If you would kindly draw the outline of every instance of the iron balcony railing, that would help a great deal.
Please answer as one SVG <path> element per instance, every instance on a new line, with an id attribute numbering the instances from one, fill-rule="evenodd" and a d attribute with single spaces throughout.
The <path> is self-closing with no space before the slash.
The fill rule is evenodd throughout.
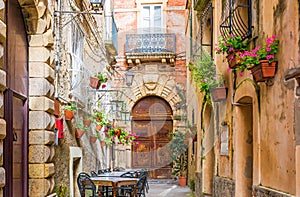
<path id="1" fill-rule="evenodd" d="M 176 51 L 176 35 L 174 34 L 154 33 L 150 34 L 127 34 L 126 37 L 126 53 L 175 53 Z"/>
<path id="2" fill-rule="evenodd" d="M 105 42 L 107 43 L 111 43 L 114 47 L 117 52 L 118 50 L 118 37 L 117 33 L 118 33 L 117 27 L 115 23 L 113 15 L 109 15 L 111 16 L 105 16 L 106 23 L 106 27 Z"/>
<path id="3" fill-rule="evenodd" d="M 228 37 L 231 34 L 238 36 L 241 36 L 243 40 L 252 36 L 252 11 L 251 7 L 252 3 L 252 0 L 248 0 L 246 4 L 239 4 L 239 0 L 229 0 L 229 2 L 224 5 L 221 21 L 220 30 L 222 34 Z"/>

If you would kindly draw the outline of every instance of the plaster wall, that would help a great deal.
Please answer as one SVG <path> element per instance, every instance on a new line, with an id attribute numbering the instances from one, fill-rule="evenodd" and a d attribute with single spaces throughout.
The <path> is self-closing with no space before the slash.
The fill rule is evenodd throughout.
<path id="1" fill-rule="evenodd" d="M 294 107 L 295 99 L 295 81 L 284 81 L 284 75 L 288 69 L 299 66 L 299 2 L 286 0 L 274 1 L 268 0 L 262 1 L 254 0 L 252 5 L 253 37 L 250 46 L 262 45 L 266 38 L 276 34 L 280 42 L 278 56 L 278 68 L 274 79 L 265 83 L 254 83 L 251 72 L 247 70 L 242 73 L 238 72 L 234 76 L 233 72 L 227 72 L 227 63 L 225 56 L 213 54 L 215 62 L 220 72 L 222 72 L 227 88 L 228 86 L 227 100 L 219 104 L 219 124 L 225 122 L 229 128 L 229 156 L 220 156 L 219 139 L 216 140 L 215 147 L 216 170 L 214 174 L 218 177 L 224 177 L 236 187 L 229 187 L 229 196 L 233 196 L 234 190 L 241 192 L 243 187 L 237 179 L 239 175 L 245 173 L 245 168 L 239 169 L 237 165 L 242 164 L 240 158 L 246 155 L 243 151 L 239 152 L 241 147 L 238 145 L 242 139 L 240 131 L 252 130 L 253 134 L 253 158 L 251 162 L 253 166 L 252 185 L 261 185 L 267 188 L 273 188 L 272 192 L 264 191 L 264 195 L 276 195 L 289 196 L 298 195 L 299 185 L 296 180 L 297 168 L 297 154 L 295 140 L 295 111 Z M 219 35 L 219 20 L 221 17 L 222 1 L 212 1 L 214 9 L 214 23 L 213 30 L 214 43 L 216 43 Z M 250 121 L 245 112 L 239 112 L 239 103 L 246 103 L 252 104 L 252 127 L 245 126 L 241 122 Z M 216 196 L 228 196 L 220 191 L 221 187 L 214 187 Z M 222 179 L 215 179 L 216 185 L 223 185 Z M 198 97 L 199 112 L 201 110 L 201 97 Z M 201 162 L 197 159 L 197 169 L 201 169 Z M 220 125 L 216 125 L 215 129 L 220 128 Z M 198 125 L 200 125 L 202 120 L 199 120 Z M 204 169 L 208 172 L 212 169 Z M 188 108 L 188 113 L 192 112 Z M 199 146 L 204 145 L 199 142 Z"/>

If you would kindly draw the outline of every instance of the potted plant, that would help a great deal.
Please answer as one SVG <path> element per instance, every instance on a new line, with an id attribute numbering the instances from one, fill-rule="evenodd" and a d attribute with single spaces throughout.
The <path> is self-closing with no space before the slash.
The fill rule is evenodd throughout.
<path id="1" fill-rule="evenodd" d="M 89 127 L 91 125 L 93 118 L 92 117 L 88 117 L 88 118 L 83 119 L 83 123 L 85 127 Z"/>
<path id="2" fill-rule="evenodd" d="M 88 130 L 88 127 L 85 127 L 82 122 L 81 122 L 77 124 L 75 130 L 76 128 L 75 133 L 76 138 L 81 138 L 84 133 Z"/>
<path id="3" fill-rule="evenodd" d="M 217 72 L 216 67 L 210 57 L 204 57 L 203 56 L 201 61 L 197 62 L 197 65 L 189 65 L 190 68 L 192 73 L 192 76 L 198 87 L 200 91 L 204 93 L 206 101 L 211 102 L 211 98 L 214 101 L 220 101 L 226 99 L 226 95 L 227 89 L 224 85 L 223 75 L 222 74 Z M 218 92 L 222 93 L 224 94 L 218 94 L 220 93 Z"/>
<path id="4" fill-rule="evenodd" d="M 90 77 L 90 86 L 95 89 L 99 89 L 100 85 L 107 82 L 108 79 L 106 74 L 99 72 L 97 73 L 93 76 Z M 105 86 L 102 86 L 102 88 L 105 88 Z"/>
<path id="5" fill-rule="evenodd" d="M 241 36 L 237 36 L 233 34 L 228 34 L 230 35 L 224 34 L 222 34 L 219 38 L 218 42 L 215 49 L 217 54 L 222 54 L 220 53 L 227 54 L 227 56 L 226 57 L 230 68 L 233 69 L 240 70 L 240 64 L 237 58 L 235 57 L 238 57 L 238 54 L 248 49 L 247 46 L 248 46 L 248 42 L 244 42 Z"/>
<path id="6" fill-rule="evenodd" d="M 116 142 L 116 143 L 124 145 L 134 145 L 138 146 L 139 144 L 139 142 L 137 140 L 138 136 L 134 133 L 131 133 L 122 128 L 118 127 L 117 128 L 113 128 L 104 130 L 105 136 L 107 137 L 103 140 L 105 141 L 107 145 L 111 145 Z"/>
<path id="7" fill-rule="evenodd" d="M 100 110 L 94 109 L 93 112 L 92 116 L 95 121 L 97 122 L 101 121 L 104 116 L 104 112 Z"/>
<path id="8" fill-rule="evenodd" d="M 185 134 L 181 131 L 177 130 L 175 130 L 173 134 L 173 138 L 167 146 L 170 151 L 170 155 L 172 162 L 171 161 L 172 170 L 172 174 L 178 177 L 180 186 L 185 186 L 186 184 L 186 178 L 188 162 L 187 155 L 187 150 L 188 146 L 185 142 L 186 138 Z"/>
<path id="9" fill-rule="evenodd" d="M 76 109 L 76 104 L 74 103 L 67 103 L 65 106 L 65 120 L 72 120 L 74 116 L 75 112 L 77 108 Z"/>
<path id="10" fill-rule="evenodd" d="M 272 37 L 267 38 L 265 43 L 263 47 L 259 46 L 257 46 L 253 49 L 250 51 L 245 51 L 244 53 L 240 54 L 240 60 L 241 64 L 251 71 L 254 81 L 258 82 L 262 82 L 274 77 L 275 75 L 277 65 L 277 61 L 276 57 L 278 50 L 279 41 L 276 36 L 277 35 L 273 35 Z"/>

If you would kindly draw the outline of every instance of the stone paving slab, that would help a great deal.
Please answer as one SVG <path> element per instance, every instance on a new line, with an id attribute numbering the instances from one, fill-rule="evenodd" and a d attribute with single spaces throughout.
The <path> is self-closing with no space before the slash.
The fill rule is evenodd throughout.
<path id="1" fill-rule="evenodd" d="M 175 180 L 149 180 L 149 192 L 145 195 L 148 197 L 193 197 L 191 190 L 186 185 L 185 187 L 179 186 Z"/>

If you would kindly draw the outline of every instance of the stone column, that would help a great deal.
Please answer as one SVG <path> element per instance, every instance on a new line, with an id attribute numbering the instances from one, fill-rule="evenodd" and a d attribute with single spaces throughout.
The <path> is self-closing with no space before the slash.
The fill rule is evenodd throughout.
<path id="1" fill-rule="evenodd" d="M 29 38 L 29 122 L 29 148 L 28 159 L 29 187 L 28 196 L 46 196 L 52 193 L 55 184 L 54 179 L 55 167 L 53 162 L 54 150 L 53 144 L 55 140 L 54 126 L 55 122 L 54 116 L 52 114 L 54 107 L 54 103 L 53 99 L 54 95 L 54 73 L 53 62 L 53 47 L 54 43 L 52 25 L 50 20 L 52 16 L 47 11 L 47 2 L 40 1 L 38 5 L 34 4 L 30 6 L 24 4 L 22 9 L 27 11 L 29 17 L 25 19 L 27 24 L 27 31 Z"/>

